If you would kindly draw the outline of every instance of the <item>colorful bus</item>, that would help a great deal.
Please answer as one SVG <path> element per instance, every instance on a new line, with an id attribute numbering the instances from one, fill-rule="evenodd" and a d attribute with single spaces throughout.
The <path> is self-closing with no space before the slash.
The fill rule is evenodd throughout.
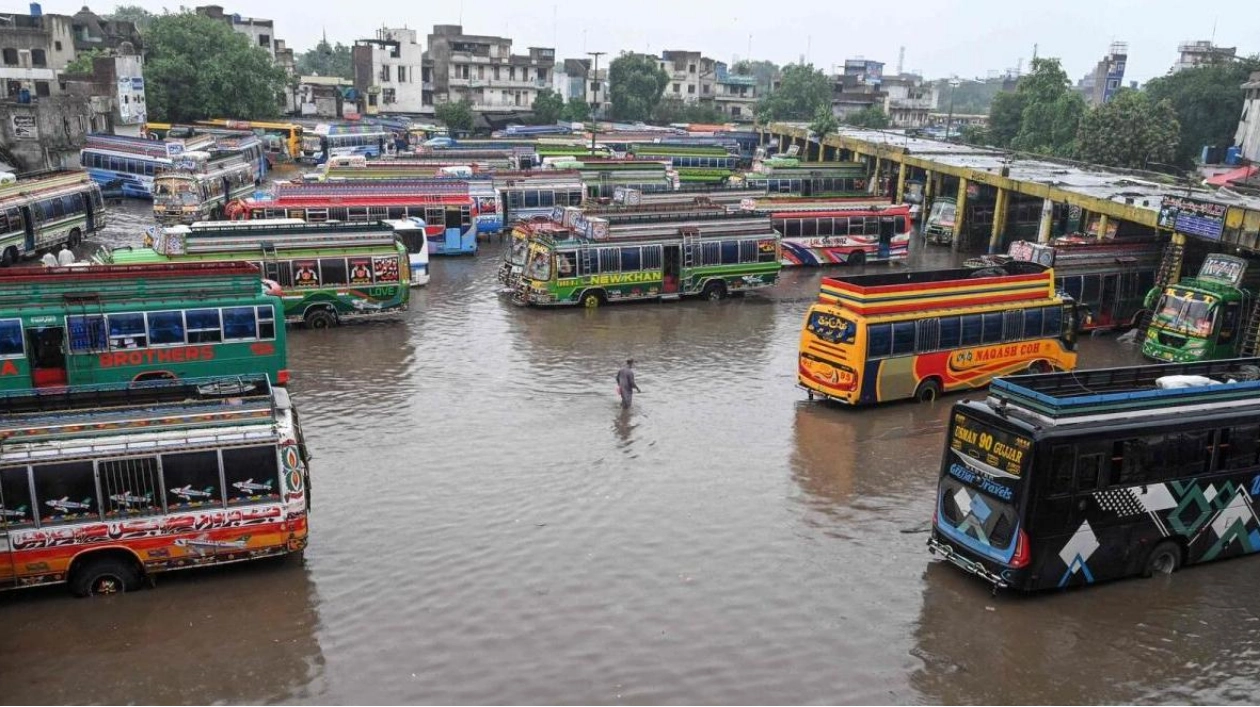
<path id="1" fill-rule="evenodd" d="M 1078 305 L 1080 330 L 1124 328 L 1133 326 L 1141 312 L 1148 309 L 1144 299 L 1153 286 L 1162 259 L 1162 244 L 1147 240 L 1105 240 L 1082 242 L 1065 239 L 1057 239 L 1048 245 L 1018 240 L 1011 244 L 1006 255 L 981 256 L 967 260 L 964 267 L 988 267 L 1014 261 L 1037 263 L 1054 269 L 1057 289 L 1070 295 Z"/>
<path id="2" fill-rule="evenodd" d="M 242 263 L 166 264 L 17 268 L 0 271 L 0 390 L 209 376 L 264 373 L 280 385 L 288 382 L 284 328 L 275 326 L 281 315 L 281 302 L 265 292 L 259 269 Z"/>
<path id="3" fill-rule="evenodd" d="M 1260 549 L 1256 480 L 1260 467 L 1260 382 L 1254 378 L 1260 359 L 1237 359 L 1213 362 L 1151 365 L 1010 377 L 993 381 L 987 398 L 958 402 L 951 409 L 929 546 L 931 552 L 998 589 L 1025 591 L 1082 586 L 1125 577 L 1170 574 L 1183 566 L 1254 553 Z"/>
<path id="4" fill-rule="evenodd" d="M 151 198 L 153 179 L 158 171 L 173 164 L 172 158 L 189 151 L 208 151 L 215 145 L 211 136 L 197 136 L 183 140 L 169 140 L 162 142 L 132 137 L 92 134 L 87 137 L 85 146 L 80 152 L 80 164 L 107 196 Z"/>
<path id="5" fill-rule="evenodd" d="M 69 172 L 31 179 L 23 179 L 11 184 L 0 186 L 0 263 L 9 267 L 24 258 L 65 245 L 74 248 L 86 237 L 102 229 L 106 223 L 105 208 L 100 187 L 83 174 Z"/>
<path id="6" fill-rule="evenodd" d="M 423 219 L 430 255 L 474 255 L 477 251 L 477 205 L 469 194 L 469 183 L 458 180 L 382 181 L 369 183 L 331 182 L 308 184 L 277 184 L 269 198 L 244 200 L 242 207 L 246 219 L 296 218 L 312 223 L 330 222 L 370 223 L 385 220 Z"/>
<path id="7" fill-rule="evenodd" d="M 550 215 L 555 207 L 582 206 L 585 202 L 585 185 L 575 172 L 543 172 L 539 173 L 494 173 L 493 186 L 500 206 L 501 228 L 505 229 L 515 222 Z"/>
<path id="8" fill-rule="evenodd" d="M 1072 370 L 1075 366 L 1075 303 L 1055 291 L 1053 270 L 1020 262 L 992 268 L 886 273 L 822 279 L 820 301 L 809 308 L 802 325 L 796 380 L 812 400 L 818 397 L 852 406 L 909 398 L 928 403 L 945 392 L 983 387 L 997 376 L 1026 371 Z"/>
<path id="9" fill-rule="evenodd" d="M 245 376 L 50 390 L 0 392 L 0 433 L 6 442 L 0 449 L 0 589 L 65 583 L 78 597 L 138 590 L 146 576 L 167 571 L 301 553 L 306 546 L 309 493 L 308 455 L 296 412 L 285 389 L 273 388 L 266 376 Z"/>
<path id="10" fill-rule="evenodd" d="M 1196 277 L 1183 279 L 1159 292 L 1153 289 L 1147 296 L 1147 303 L 1152 309 L 1153 315 L 1142 346 L 1143 355 L 1152 359 L 1176 362 L 1191 362 L 1205 360 L 1234 358 L 1242 353 L 1246 326 L 1256 307 L 1256 283 L 1254 277 L 1248 277 L 1248 260 L 1224 254 L 1208 254 Z"/>
<path id="11" fill-rule="evenodd" d="M 180 156 L 171 167 L 160 169 L 154 177 L 153 194 L 153 209 L 155 218 L 159 223 L 167 225 L 222 218 L 229 202 L 247 197 L 253 193 L 257 178 L 255 168 L 238 155 L 191 152 Z"/>
<path id="12" fill-rule="evenodd" d="M 795 200 L 790 205 L 781 203 L 769 205 L 775 227 L 783 236 L 784 265 L 792 266 L 807 265 L 812 266 L 836 264 L 862 265 L 867 262 L 905 260 L 908 256 L 913 227 L 909 205 L 861 204 L 846 200 L 829 201 L 817 200 Z M 771 200 L 750 200 L 744 203 L 744 208 L 756 208 Z"/>
<path id="13" fill-rule="evenodd" d="M 396 234 L 396 226 L 388 223 L 313 224 L 290 220 L 274 222 L 236 221 L 205 222 L 171 227 L 153 233 L 151 246 L 139 249 L 115 249 L 108 258 L 116 264 L 153 263 L 205 264 L 244 261 L 256 267 L 266 279 L 277 284 L 285 322 L 304 323 L 308 329 L 323 329 L 338 325 L 342 319 L 394 314 L 407 309 L 410 296 L 410 259 L 406 245 Z"/>
<path id="14" fill-rule="evenodd" d="M 792 194 L 807 197 L 834 196 L 868 196 L 869 180 L 864 166 L 824 162 L 809 163 L 801 162 L 798 166 L 784 167 L 766 166 L 760 171 L 747 172 L 738 180 L 745 185 L 766 190 L 768 194 Z"/>
<path id="15" fill-rule="evenodd" d="M 383 160 L 367 161 L 360 157 L 347 158 L 335 158 L 326 164 L 320 181 L 339 182 L 373 181 L 378 184 L 389 182 L 410 182 L 422 187 L 427 184 L 441 187 L 456 179 L 466 185 L 467 193 L 474 205 L 477 235 L 501 233 L 503 225 L 498 196 L 490 173 L 479 174 L 467 166 L 418 166 L 411 160 Z"/>
<path id="16" fill-rule="evenodd" d="M 254 176 L 254 184 L 261 184 L 270 171 L 272 156 L 266 149 L 264 143 L 258 137 L 251 134 L 238 133 L 216 135 L 214 148 L 210 152 L 215 156 L 234 156 L 238 157 L 251 166 Z"/>
<path id="17" fill-rule="evenodd" d="M 590 218 L 575 210 L 566 210 L 564 221 L 519 222 L 515 227 L 525 235 L 526 263 L 511 298 L 520 305 L 552 306 L 581 304 L 589 309 L 607 302 L 638 300 L 677 300 L 683 296 L 699 295 L 711 300 L 775 285 L 781 270 L 778 234 L 772 228 L 768 214 L 753 212 L 728 212 L 720 207 L 718 211 L 632 214 Z"/>
<path id="18" fill-rule="evenodd" d="M 261 137 L 277 137 L 283 149 L 277 154 L 282 157 L 282 161 L 295 161 L 301 156 L 304 133 L 303 126 L 292 123 L 257 121 L 247 121 L 227 119 L 209 119 L 211 120 L 196 121 L 198 125 L 219 127 L 231 130 L 250 131 Z M 269 154 L 277 155 L 276 151 L 268 150 Z"/>

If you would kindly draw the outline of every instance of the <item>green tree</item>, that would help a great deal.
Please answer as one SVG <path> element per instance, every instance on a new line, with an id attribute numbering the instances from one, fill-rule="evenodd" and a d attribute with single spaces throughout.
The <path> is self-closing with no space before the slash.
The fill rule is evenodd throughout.
<path id="1" fill-rule="evenodd" d="M 867 107 L 846 116 L 844 123 L 854 126 L 864 128 L 879 129 L 887 128 L 890 124 L 890 118 L 882 109 L 874 105 Z"/>
<path id="2" fill-rule="evenodd" d="M 815 69 L 812 64 L 794 64 L 783 67 L 780 87 L 757 102 L 755 112 L 758 122 L 765 123 L 773 121 L 796 120 L 811 120 L 822 106 L 830 106 L 833 90 L 831 81 L 821 70 Z"/>
<path id="3" fill-rule="evenodd" d="M 660 101 L 668 81 L 668 75 L 660 67 L 655 57 L 638 54 L 623 54 L 612 61 L 609 68 L 609 94 L 612 114 L 616 119 L 628 121 L 643 121 L 649 119 Z"/>
<path id="4" fill-rule="evenodd" d="M 298 55 L 296 64 L 298 74 L 305 76 L 317 75 L 354 80 L 352 51 L 350 47 L 339 42 L 332 46 L 325 40 L 321 40 L 315 47 Z"/>
<path id="5" fill-rule="evenodd" d="M 145 32 L 153 21 L 157 16 L 142 7 L 135 5 L 120 5 L 115 7 L 114 11 L 105 16 L 105 19 L 115 21 L 129 21 L 134 23 L 139 31 Z"/>
<path id="6" fill-rule="evenodd" d="M 665 97 L 659 102 L 652 115 L 652 122 L 657 124 L 664 125 L 675 123 L 715 123 L 721 121 L 724 116 L 709 103 L 686 103 L 681 99 L 673 97 Z"/>
<path id="7" fill-rule="evenodd" d="M 474 121 L 473 104 L 467 98 L 456 102 L 449 101 L 444 103 L 440 103 L 435 106 L 435 117 L 452 130 L 459 130 L 468 131 L 472 130 Z"/>
<path id="8" fill-rule="evenodd" d="M 809 126 L 810 131 L 817 135 L 820 141 L 828 135 L 836 132 L 839 126 L 839 122 L 829 106 L 820 106 Z"/>
<path id="9" fill-rule="evenodd" d="M 285 71 L 274 64 L 269 54 L 223 22 L 186 11 L 154 16 L 146 33 L 145 79 L 149 115 L 153 120 L 165 122 L 187 122 L 212 117 L 251 119 L 271 118 L 278 114 L 282 95 L 286 88 Z"/>
<path id="10" fill-rule="evenodd" d="M 551 89 L 541 89 L 531 106 L 534 116 L 534 121 L 539 124 L 554 124 L 559 120 L 566 107 L 564 100 L 558 93 Z"/>
<path id="11" fill-rule="evenodd" d="M 570 98 L 565 105 L 562 119 L 573 122 L 585 122 L 591 118 L 591 106 L 581 98 L 576 96 Z"/>
<path id="12" fill-rule="evenodd" d="M 1079 159 L 1107 166 L 1144 170 L 1152 162 L 1167 164 L 1172 161 L 1178 147 L 1180 127 L 1171 103 L 1167 98 L 1154 103 L 1147 92 L 1124 90 L 1115 95 L 1110 101 L 1089 111 L 1080 123 L 1077 147 Z"/>
<path id="13" fill-rule="evenodd" d="M 1201 66 L 1154 79 L 1142 87 L 1154 104 L 1168 99 L 1177 117 L 1180 127 L 1180 144 L 1173 158 L 1178 165 L 1190 167 L 1204 146 L 1226 147 L 1232 144 L 1244 100 L 1244 93 L 1239 87 L 1252 71 L 1260 71 L 1260 59 L 1253 57 L 1236 63 Z"/>
<path id="14" fill-rule="evenodd" d="M 1017 92 L 1003 92 L 996 95 L 991 102 L 989 117 L 988 138 L 989 143 L 1001 147 L 1009 147 L 1020 131 L 1022 116 L 1026 101 L 1026 96 Z"/>
<path id="15" fill-rule="evenodd" d="M 105 56 L 109 53 L 100 49 L 91 49 L 78 53 L 74 59 L 66 65 L 64 72 L 70 74 L 89 74 L 93 72 L 94 63 L 94 59 L 99 56 Z"/>
<path id="16" fill-rule="evenodd" d="M 1071 83 L 1057 58 L 1039 58 L 1033 60 L 1030 73 L 1019 80 L 1015 93 L 1022 95 L 1024 101 L 1019 130 L 1009 145 L 1016 150 L 1068 157 L 1075 155 L 1075 141 L 1080 121 L 1087 108 L 1081 95 L 1071 88 Z"/>

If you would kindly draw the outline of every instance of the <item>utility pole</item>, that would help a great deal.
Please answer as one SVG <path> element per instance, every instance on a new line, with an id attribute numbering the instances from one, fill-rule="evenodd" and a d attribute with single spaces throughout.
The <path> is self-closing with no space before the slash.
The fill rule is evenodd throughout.
<path id="1" fill-rule="evenodd" d="M 596 140 L 596 136 L 598 128 L 597 113 L 600 104 L 599 93 L 599 82 L 598 75 L 599 57 L 607 52 L 597 51 L 586 53 L 594 58 L 591 83 L 593 96 L 591 116 L 591 135 L 590 154 L 595 155 Z"/>
<path id="2" fill-rule="evenodd" d="M 955 75 L 949 81 L 950 88 L 949 107 L 945 135 L 945 142 L 952 142 L 950 133 L 951 131 L 953 110 L 954 92 L 957 87 L 961 82 Z"/>

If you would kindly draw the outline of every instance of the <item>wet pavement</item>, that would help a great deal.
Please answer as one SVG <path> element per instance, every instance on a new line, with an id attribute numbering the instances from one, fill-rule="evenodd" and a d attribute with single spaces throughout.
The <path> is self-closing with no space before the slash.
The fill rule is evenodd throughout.
<path id="1" fill-rule="evenodd" d="M 815 296 L 819 271 L 791 271 L 773 291 L 718 303 L 690 302 L 553 311 L 518 310 L 493 291 L 499 246 L 491 242 L 477 258 L 433 260 L 431 282 L 401 317 L 290 335 L 292 385 L 314 456 L 311 544 L 303 558 L 159 577 L 157 589 L 105 599 L 76 600 L 59 587 L 0 595 L 0 698 L 5 702 L 850 703 L 1254 702 L 1260 680 L 1260 620 L 1250 594 L 1255 558 L 1209 564 L 1164 578 L 1033 597 L 991 596 L 985 585 L 931 559 L 925 546 L 950 395 L 938 405 L 895 404 L 856 411 L 808 402 L 794 383 L 797 338 L 804 309 Z M 1081 342 L 1082 366 L 1136 363 L 1136 350 L 1101 335 Z M 627 355 L 637 358 L 641 393 L 628 413 L 619 408 L 612 376 Z M 130 217 L 116 216 L 107 243 L 138 242 L 143 206 L 129 203 Z M 945 250 L 914 254 L 914 268 L 950 264 Z"/>

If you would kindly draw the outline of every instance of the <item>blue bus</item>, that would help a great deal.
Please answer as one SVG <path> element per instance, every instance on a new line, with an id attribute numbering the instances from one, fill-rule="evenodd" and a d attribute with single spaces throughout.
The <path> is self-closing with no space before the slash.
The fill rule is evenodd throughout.
<path id="1" fill-rule="evenodd" d="M 105 197 L 152 198 L 154 176 L 159 170 L 170 168 L 173 163 L 172 156 L 188 151 L 206 150 L 212 147 L 214 141 L 207 136 L 186 140 L 157 141 L 141 138 L 93 134 L 88 136 L 85 146 L 80 152 L 80 165 L 100 187 Z"/>
<path id="2" fill-rule="evenodd" d="M 361 155 L 370 159 L 380 158 L 389 146 L 394 144 L 394 133 L 376 129 L 372 130 L 349 132 L 335 132 L 318 135 L 320 145 L 319 150 L 314 159 L 315 165 L 323 164 L 331 156 L 348 156 Z"/>

